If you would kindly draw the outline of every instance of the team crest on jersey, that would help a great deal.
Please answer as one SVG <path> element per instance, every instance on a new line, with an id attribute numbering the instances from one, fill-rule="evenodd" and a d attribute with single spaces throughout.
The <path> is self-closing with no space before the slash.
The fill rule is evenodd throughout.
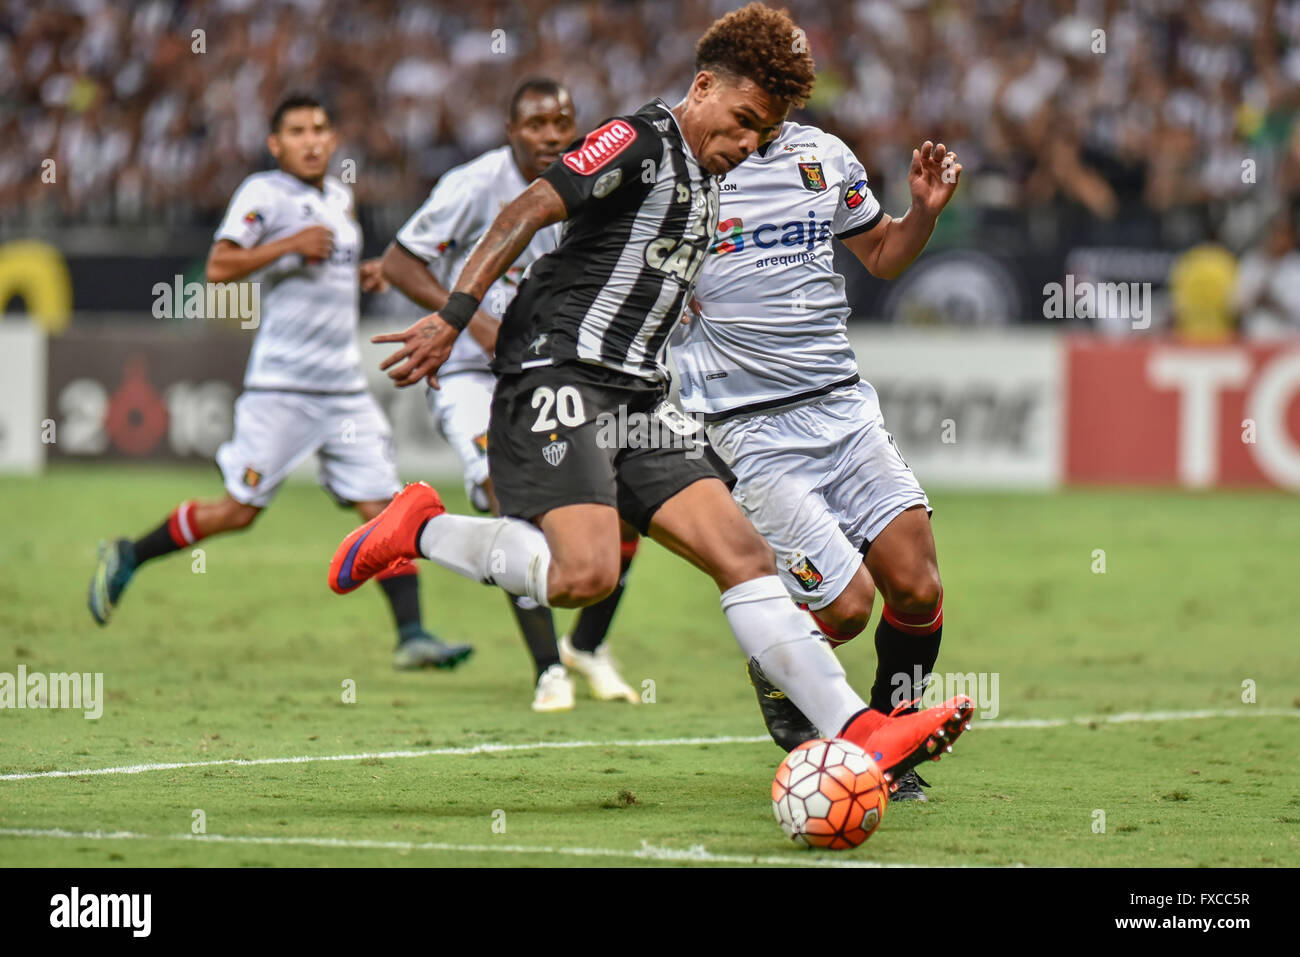
<path id="1" fill-rule="evenodd" d="M 569 444 L 567 440 L 561 440 L 550 443 L 542 449 L 542 454 L 545 460 L 553 467 L 558 467 L 566 455 Z"/>
<path id="2" fill-rule="evenodd" d="M 474 436 L 472 442 L 481 455 L 486 455 L 487 451 L 487 433 L 485 432 Z"/>
<path id="3" fill-rule="evenodd" d="M 826 190 L 827 186 L 821 163 L 817 161 L 811 162 L 802 162 L 798 164 L 803 186 L 810 191 L 819 192 Z"/>
<path id="4" fill-rule="evenodd" d="M 262 477 L 261 473 L 251 467 L 247 467 L 244 473 L 243 480 L 244 484 L 250 488 L 256 488 L 260 482 Z"/>
<path id="5" fill-rule="evenodd" d="M 629 123 L 621 119 L 614 119 L 588 134 L 576 148 L 564 154 L 562 160 L 569 169 L 581 175 L 591 175 L 604 167 L 636 140 L 636 132 Z"/>
<path id="6" fill-rule="evenodd" d="M 805 556 L 797 554 L 789 566 L 789 570 L 805 591 L 811 592 L 816 590 L 823 581 L 823 576 L 810 559 Z"/>
<path id="7" fill-rule="evenodd" d="M 865 180 L 860 180 L 851 186 L 845 194 L 845 204 L 848 209 L 854 209 L 861 205 L 865 198 L 867 190 L 867 184 Z"/>

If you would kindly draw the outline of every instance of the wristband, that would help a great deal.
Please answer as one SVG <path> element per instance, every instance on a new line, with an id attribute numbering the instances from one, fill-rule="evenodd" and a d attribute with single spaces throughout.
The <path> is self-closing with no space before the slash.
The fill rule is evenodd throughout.
<path id="1" fill-rule="evenodd" d="M 438 313 L 441 318 L 459 332 L 463 330 L 469 323 L 479 306 L 479 301 L 469 294 L 457 292 L 453 292 Z"/>

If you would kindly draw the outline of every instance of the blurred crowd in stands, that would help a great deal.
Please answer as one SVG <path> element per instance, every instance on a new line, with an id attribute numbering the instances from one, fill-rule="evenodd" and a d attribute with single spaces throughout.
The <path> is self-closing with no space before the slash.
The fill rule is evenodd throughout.
<path id="1" fill-rule="evenodd" d="M 505 107 L 518 80 L 538 73 L 562 79 L 574 93 L 582 129 L 658 95 L 675 103 L 690 82 L 695 41 L 712 20 L 740 0 L 421 2 L 417 0 L 0 0 L 0 231 L 81 224 L 211 226 L 241 178 L 270 163 L 264 145 L 270 109 L 289 90 L 310 90 L 330 103 L 341 143 L 337 157 L 355 161 L 357 202 L 384 229 L 399 224 L 444 170 L 502 142 Z M 1209 243 L 1233 257 L 1231 305 L 1247 328 L 1300 323 L 1300 267 L 1294 206 L 1300 193 L 1300 0 L 785 0 L 818 62 L 818 87 L 802 116 L 841 135 L 860 156 L 888 210 L 907 206 L 906 167 L 912 146 L 933 137 L 957 150 L 967 174 L 938 240 L 973 247 L 997 223 L 1023 224 L 1041 213 L 1083 243 L 1185 249 Z"/>

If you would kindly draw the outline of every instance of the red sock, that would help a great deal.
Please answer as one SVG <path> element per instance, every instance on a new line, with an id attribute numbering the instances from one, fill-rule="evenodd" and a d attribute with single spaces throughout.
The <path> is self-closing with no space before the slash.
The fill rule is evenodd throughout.
<path id="1" fill-rule="evenodd" d="M 938 606 L 934 611 L 922 614 L 908 614 L 897 612 L 886 603 L 883 613 L 884 619 L 895 628 L 908 634 L 917 635 L 927 635 L 935 633 L 942 627 L 943 611 L 942 594 Z"/>
<path id="2" fill-rule="evenodd" d="M 179 548 L 192 544 L 205 537 L 197 528 L 194 521 L 195 502 L 191 500 L 181 503 L 170 515 L 167 524 L 168 531 L 174 544 Z"/>

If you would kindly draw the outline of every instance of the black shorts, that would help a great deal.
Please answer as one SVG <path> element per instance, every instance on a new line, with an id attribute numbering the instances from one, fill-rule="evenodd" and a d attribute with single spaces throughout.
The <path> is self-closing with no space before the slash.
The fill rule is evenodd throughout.
<path id="1" fill-rule="evenodd" d="M 502 514 L 531 520 L 554 508 L 589 503 L 616 506 L 621 517 L 644 535 L 655 512 L 668 499 L 699 479 L 716 478 L 734 486 L 735 477 L 708 444 L 702 429 L 691 431 L 689 422 L 668 402 L 664 387 L 627 374 L 586 363 L 572 362 L 500 376 L 494 393 L 487 443 L 490 475 Z"/>

